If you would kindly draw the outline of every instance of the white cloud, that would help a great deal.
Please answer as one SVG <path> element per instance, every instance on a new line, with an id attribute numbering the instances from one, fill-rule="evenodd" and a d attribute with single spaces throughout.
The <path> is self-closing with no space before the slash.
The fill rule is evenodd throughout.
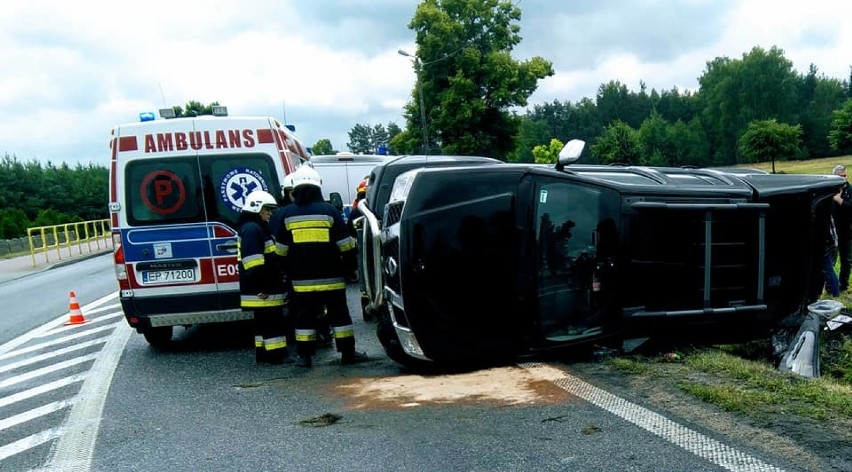
<path id="1" fill-rule="evenodd" d="M 399 48 L 415 52 L 414 33 L 406 28 L 418 3 L 414 0 L 264 0 L 150 1 L 119 7 L 103 0 L 57 1 L 11 2 L 0 11 L 0 60 L 6 67 L 0 79 L 0 151 L 27 160 L 106 163 L 110 128 L 118 122 L 136 121 L 139 113 L 194 100 L 226 104 L 233 114 L 271 114 L 297 126 L 298 135 L 309 145 L 328 137 L 336 148 L 345 149 L 349 130 L 356 124 L 404 124 L 401 109 L 409 99 L 415 78 L 410 61 L 396 53 Z M 579 0 L 568 3 L 545 0 L 520 0 L 522 41 L 513 52 L 519 60 L 538 55 L 552 61 L 557 74 L 542 81 L 529 104 L 592 98 L 600 85 L 615 79 L 635 91 L 643 81 L 650 90 L 694 89 L 707 61 L 719 56 L 738 58 L 755 46 L 780 48 L 802 74 L 812 62 L 826 76 L 848 80 L 852 46 L 852 18 L 839 3 L 823 0 L 804 2 L 752 0 L 748 1 Z"/>

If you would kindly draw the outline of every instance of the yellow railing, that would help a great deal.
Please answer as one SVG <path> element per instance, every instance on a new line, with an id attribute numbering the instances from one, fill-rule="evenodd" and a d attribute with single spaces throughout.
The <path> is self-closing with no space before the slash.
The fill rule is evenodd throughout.
<path id="1" fill-rule="evenodd" d="M 44 262 L 50 262 L 50 253 L 55 250 L 56 256 L 61 261 L 63 249 L 67 250 L 67 254 L 69 258 L 73 257 L 72 247 L 76 247 L 78 255 L 82 255 L 85 246 L 91 254 L 93 249 L 99 251 L 103 249 L 107 249 L 112 246 L 111 232 L 109 219 L 102 219 L 48 226 L 44 226 L 28 228 L 27 233 L 33 268 L 36 266 L 36 253 L 44 254 Z"/>

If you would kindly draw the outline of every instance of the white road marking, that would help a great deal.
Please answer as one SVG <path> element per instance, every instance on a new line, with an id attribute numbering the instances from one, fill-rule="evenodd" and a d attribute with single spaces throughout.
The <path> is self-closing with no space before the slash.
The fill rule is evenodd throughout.
<path id="1" fill-rule="evenodd" d="M 724 469 L 736 472 L 780 472 L 784 470 L 779 468 L 676 423 L 661 415 L 644 408 L 594 386 L 557 368 L 538 363 L 524 363 L 518 365 L 553 383 L 564 390 L 676 445 Z"/>
<path id="2" fill-rule="evenodd" d="M 0 408 L 17 402 L 29 399 L 34 397 L 78 382 L 82 382 L 86 376 L 83 374 L 77 374 L 72 376 L 67 377 L 23 391 L 17 393 L 6 397 L 0 398 Z"/>
<path id="3" fill-rule="evenodd" d="M 106 393 L 106 388 L 85 388 L 92 375 L 103 377 L 104 363 L 112 365 L 106 385 L 107 389 L 115 366 L 129 335 L 129 326 L 122 330 L 114 319 L 124 315 L 120 311 L 88 319 L 88 323 L 77 325 L 65 325 L 70 315 L 66 314 L 0 346 L 0 361 L 45 349 L 53 349 L 47 353 L 24 359 L 0 367 L 0 374 L 63 356 L 100 344 L 106 344 L 100 351 L 81 356 L 8 378 L 0 380 L 0 388 L 8 387 L 94 360 L 87 372 L 82 372 L 49 382 L 0 398 L 0 407 L 5 407 L 82 381 L 79 393 L 75 396 L 43 405 L 4 419 L 0 419 L 0 431 L 70 407 L 67 418 L 73 416 L 79 402 L 92 402 L 98 405 L 96 411 L 99 416 Z M 0 446 L 0 461 L 38 446 L 63 437 L 69 430 L 66 426 L 48 429 Z M 100 306 L 118 297 L 117 290 L 81 308 L 83 314 L 93 314 L 115 309 L 119 304 Z M 87 340 L 75 345 L 57 348 L 55 347 L 83 337 L 88 337 L 101 332 L 107 332 L 103 337 Z M 33 340 L 48 335 L 61 335 L 58 338 L 32 345 Z M 98 361 L 105 351 L 110 358 L 106 361 Z M 90 459 L 95 437 L 86 453 Z M 97 327 L 97 323 L 110 322 L 110 325 Z M 60 334 L 74 330 L 78 332 L 64 336 Z M 95 387 L 103 381 L 96 379 Z M 89 411 L 88 405 L 82 410 Z M 84 420 L 90 415 L 83 415 Z"/>
<path id="4" fill-rule="evenodd" d="M 89 375 L 84 382 L 66 421 L 67 431 L 60 438 L 52 456 L 47 463 L 47 470 L 61 470 L 65 472 L 87 472 L 90 468 L 104 404 L 111 384 L 114 373 L 129 337 L 134 330 L 125 324 L 117 327 L 90 370 Z"/>
<path id="5" fill-rule="evenodd" d="M 68 407 L 73 404 L 73 400 L 71 398 L 53 402 L 31 409 L 19 414 L 0 420 L 0 431 L 4 430 L 31 420 L 60 410 Z"/>
<path id="6" fill-rule="evenodd" d="M 95 325 L 113 320 L 114 318 L 121 317 L 123 320 L 124 314 L 120 311 L 92 318 L 86 317 L 86 323 L 82 324 L 65 326 L 65 325 L 55 328 L 50 331 L 45 332 L 36 337 L 45 337 L 54 335 L 58 333 L 66 332 L 77 329 L 90 328 Z"/>
<path id="7" fill-rule="evenodd" d="M 16 347 L 27 343 L 34 338 L 40 336 L 44 333 L 68 321 L 67 314 L 41 326 L 0 346 L 0 354 L 3 354 L 16 348 Z M 85 312 L 101 305 L 114 298 L 118 297 L 119 292 L 117 291 L 103 297 L 91 303 L 81 307 L 81 312 Z M 0 355 L 0 359 L 4 358 Z"/>
<path id="8" fill-rule="evenodd" d="M 98 354 L 94 353 L 83 356 L 79 356 L 73 359 L 54 364 L 38 369 L 0 381 L 0 388 L 4 388 L 10 386 L 23 382 L 64 369 L 86 362 L 96 359 Z"/>
<path id="9" fill-rule="evenodd" d="M 67 354 L 100 344 L 106 343 L 109 337 L 100 337 L 102 338 L 95 339 L 56 350 L 8 364 L 4 366 L 0 366 L 0 373 L 6 372 L 37 363 L 56 357 L 63 357 Z"/>
<path id="10" fill-rule="evenodd" d="M 55 428 L 42 431 L 33 435 L 29 436 L 0 447 L 0 460 L 2 460 L 25 451 L 32 448 L 48 442 L 55 439 L 63 434 L 62 428 Z"/>
<path id="11" fill-rule="evenodd" d="M 24 348 L 4 353 L 5 354 L 0 355 L 0 360 L 2 360 L 23 354 L 36 351 L 56 345 L 65 343 L 100 332 L 114 329 L 117 324 L 90 329 L 89 330 L 58 338 L 42 343 L 30 345 Z"/>

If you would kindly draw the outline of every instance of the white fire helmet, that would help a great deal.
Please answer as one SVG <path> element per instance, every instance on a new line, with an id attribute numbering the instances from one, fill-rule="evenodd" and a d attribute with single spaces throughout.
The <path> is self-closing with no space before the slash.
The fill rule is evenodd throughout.
<path id="1" fill-rule="evenodd" d="M 261 190 L 259 191 L 254 191 L 248 194 L 244 205 L 242 209 L 245 211 L 252 213 L 259 214 L 263 207 L 277 207 L 277 202 L 273 196 L 267 192 Z"/>
<path id="2" fill-rule="evenodd" d="M 311 185 L 321 187 L 322 183 L 321 177 L 317 171 L 308 165 L 301 165 L 292 175 L 293 188 L 297 188 L 303 185 Z"/>

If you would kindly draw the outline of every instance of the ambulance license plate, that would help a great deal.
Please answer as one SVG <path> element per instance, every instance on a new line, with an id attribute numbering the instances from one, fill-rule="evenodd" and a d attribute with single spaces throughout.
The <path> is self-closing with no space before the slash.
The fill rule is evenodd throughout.
<path id="1" fill-rule="evenodd" d="M 193 268 L 187 268 L 185 269 L 166 270 L 156 271 L 142 271 L 142 284 L 159 284 L 176 283 L 197 282 L 197 271 Z"/>

